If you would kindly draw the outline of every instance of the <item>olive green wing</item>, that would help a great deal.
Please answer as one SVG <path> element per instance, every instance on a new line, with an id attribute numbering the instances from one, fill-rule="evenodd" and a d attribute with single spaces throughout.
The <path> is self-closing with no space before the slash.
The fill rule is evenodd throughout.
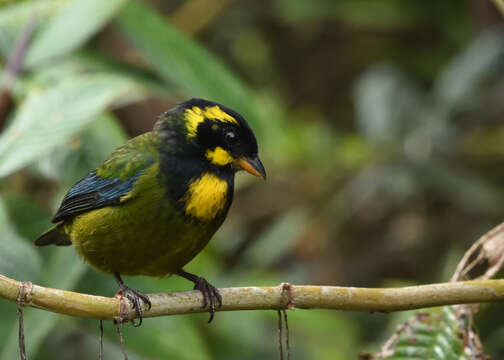
<path id="1" fill-rule="evenodd" d="M 157 147 L 157 134 L 150 132 L 131 139 L 124 145 L 116 150 L 95 170 L 91 172 L 79 181 L 68 191 L 52 221 L 54 223 L 67 219 L 88 211 L 106 206 L 123 204 L 124 197 L 132 191 L 138 178 L 153 164 L 157 162 L 159 158 Z"/>

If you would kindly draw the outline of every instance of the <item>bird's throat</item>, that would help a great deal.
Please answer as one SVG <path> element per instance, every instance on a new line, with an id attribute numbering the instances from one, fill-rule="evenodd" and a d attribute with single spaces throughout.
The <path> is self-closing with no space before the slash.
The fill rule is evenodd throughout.
<path id="1" fill-rule="evenodd" d="M 198 178 L 191 180 L 189 187 L 183 199 L 185 206 L 185 215 L 193 217 L 203 222 L 210 222 L 227 209 L 229 187 L 227 181 L 219 178 L 214 173 L 205 172 Z"/>

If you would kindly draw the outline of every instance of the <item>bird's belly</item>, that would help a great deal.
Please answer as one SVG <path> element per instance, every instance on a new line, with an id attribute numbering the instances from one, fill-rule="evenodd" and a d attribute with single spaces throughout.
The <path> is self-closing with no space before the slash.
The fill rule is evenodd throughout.
<path id="1" fill-rule="evenodd" d="M 203 249 L 220 224 L 196 224 L 186 221 L 174 211 L 161 204 L 137 204 L 133 202 L 120 207 L 105 207 L 77 216 L 68 226 L 68 233 L 78 253 L 83 257 L 85 261 L 99 270 L 109 273 L 115 272 L 126 275 L 139 275 L 162 276 L 178 271 L 198 253 Z"/>

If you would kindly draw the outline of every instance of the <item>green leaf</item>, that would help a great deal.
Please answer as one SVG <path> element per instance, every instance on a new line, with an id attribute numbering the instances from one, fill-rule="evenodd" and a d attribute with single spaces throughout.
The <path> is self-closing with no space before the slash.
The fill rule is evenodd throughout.
<path id="1" fill-rule="evenodd" d="M 39 24 L 47 19 L 61 5 L 62 1 L 31 1 L 7 6 L 0 9 L 0 54 L 6 57 L 10 54 L 12 47 L 21 31 L 28 22 L 35 15 Z"/>
<path id="2" fill-rule="evenodd" d="M 127 136 L 124 130 L 116 119 L 110 114 L 102 114 L 83 131 L 77 136 L 72 139 L 73 141 L 62 144 L 54 149 L 49 156 L 42 159 L 36 165 L 37 170 L 41 172 L 44 177 L 52 179 L 68 186 L 72 185 L 90 171 L 95 168 L 114 150 L 126 142 Z"/>
<path id="3" fill-rule="evenodd" d="M 93 120 L 104 110 L 118 100 L 128 101 L 127 95 L 135 95 L 137 92 L 132 82 L 121 77 L 105 74 L 96 74 L 70 78 L 54 87 L 47 90 L 38 92 L 34 89 L 17 111 L 11 124 L 0 137 L 0 177 L 3 177 L 45 155 L 69 137 L 83 128 Z"/>
<path id="4" fill-rule="evenodd" d="M 492 29 L 481 33 L 475 40 L 445 68 L 437 79 L 433 90 L 434 96 L 445 106 L 449 109 L 464 107 L 478 103 L 477 97 L 479 94 L 477 90 L 489 78 L 500 73 L 504 51 L 504 44 L 501 29 Z"/>
<path id="5" fill-rule="evenodd" d="M 423 360 L 421 359 L 456 360 L 472 359 L 471 354 L 476 355 L 474 349 L 470 348 L 471 344 L 476 343 L 476 341 L 464 342 L 464 334 L 468 331 L 472 332 L 472 337 L 477 337 L 473 330 L 467 327 L 468 322 L 461 321 L 457 318 L 454 307 L 448 306 L 433 309 L 428 312 L 418 313 L 409 319 L 409 320 L 396 334 L 397 338 L 391 346 L 376 358 L 383 359 L 398 360 L 402 359 Z"/>
<path id="6" fill-rule="evenodd" d="M 41 260 L 33 245 L 19 236 L 12 225 L 8 216 L 6 208 L 2 199 L 0 199 L 0 230 L 1 234 L 0 241 L 0 274 L 22 281 L 36 281 L 41 268 Z"/>
<path id="7" fill-rule="evenodd" d="M 17 99 L 21 99 L 25 97 L 27 92 L 33 87 L 40 87 L 44 88 L 54 86 L 70 77 L 85 74 L 104 73 L 125 78 L 135 83 L 144 89 L 146 95 L 167 98 L 173 98 L 175 91 L 172 85 L 167 84 L 156 75 L 148 71 L 111 59 L 100 53 L 91 51 L 78 51 L 58 61 L 58 66 L 44 66 L 24 77 L 18 77 L 14 83 L 13 94 Z"/>
<path id="8" fill-rule="evenodd" d="M 126 0 L 71 0 L 55 14 L 41 32 L 34 40 L 28 51 L 25 62 L 25 66 L 29 68 L 39 65 L 55 57 L 58 57 L 76 49 L 86 42 L 89 38 L 97 32 L 115 15 L 126 2 Z"/>
<path id="9" fill-rule="evenodd" d="M 13 191 L 6 191 L 3 195 L 6 207 L 11 219 L 12 225 L 16 227 L 17 232 L 23 237 L 32 241 L 38 237 L 42 232 L 48 229 L 51 217 L 51 213 L 34 199 L 27 194 Z"/>
<path id="10" fill-rule="evenodd" d="M 68 57 L 69 61 L 72 61 L 91 71 L 106 72 L 117 74 L 131 79 L 142 86 L 146 88 L 150 95 L 169 99 L 175 97 L 176 90 L 174 84 L 168 84 L 157 76 L 158 75 L 148 70 L 142 69 L 116 60 L 106 56 L 100 52 L 87 50 L 77 52 L 74 56 Z"/>
<path id="11" fill-rule="evenodd" d="M 121 12 L 117 18 L 120 28 L 147 59 L 155 70 L 164 78 L 174 83 L 192 96 L 207 98 L 224 104 L 241 113 L 252 123 L 258 120 L 254 104 L 254 99 L 242 81 L 227 68 L 222 61 L 171 25 L 167 20 L 150 8 L 139 1 L 131 1 Z"/>

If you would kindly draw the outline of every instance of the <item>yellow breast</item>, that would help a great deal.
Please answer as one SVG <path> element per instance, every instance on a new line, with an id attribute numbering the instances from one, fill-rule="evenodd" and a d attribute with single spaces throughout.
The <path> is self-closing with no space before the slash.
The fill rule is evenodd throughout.
<path id="1" fill-rule="evenodd" d="M 185 214 L 191 216 L 198 218 L 199 220 L 208 222 L 214 219 L 219 213 L 225 209 L 228 189 L 228 185 L 226 181 L 219 178 L 215 175 L 210 173 L 203 173 L 201 176 L 191 181 L 187 192 L 183 199 L 185 203 Z"/>

